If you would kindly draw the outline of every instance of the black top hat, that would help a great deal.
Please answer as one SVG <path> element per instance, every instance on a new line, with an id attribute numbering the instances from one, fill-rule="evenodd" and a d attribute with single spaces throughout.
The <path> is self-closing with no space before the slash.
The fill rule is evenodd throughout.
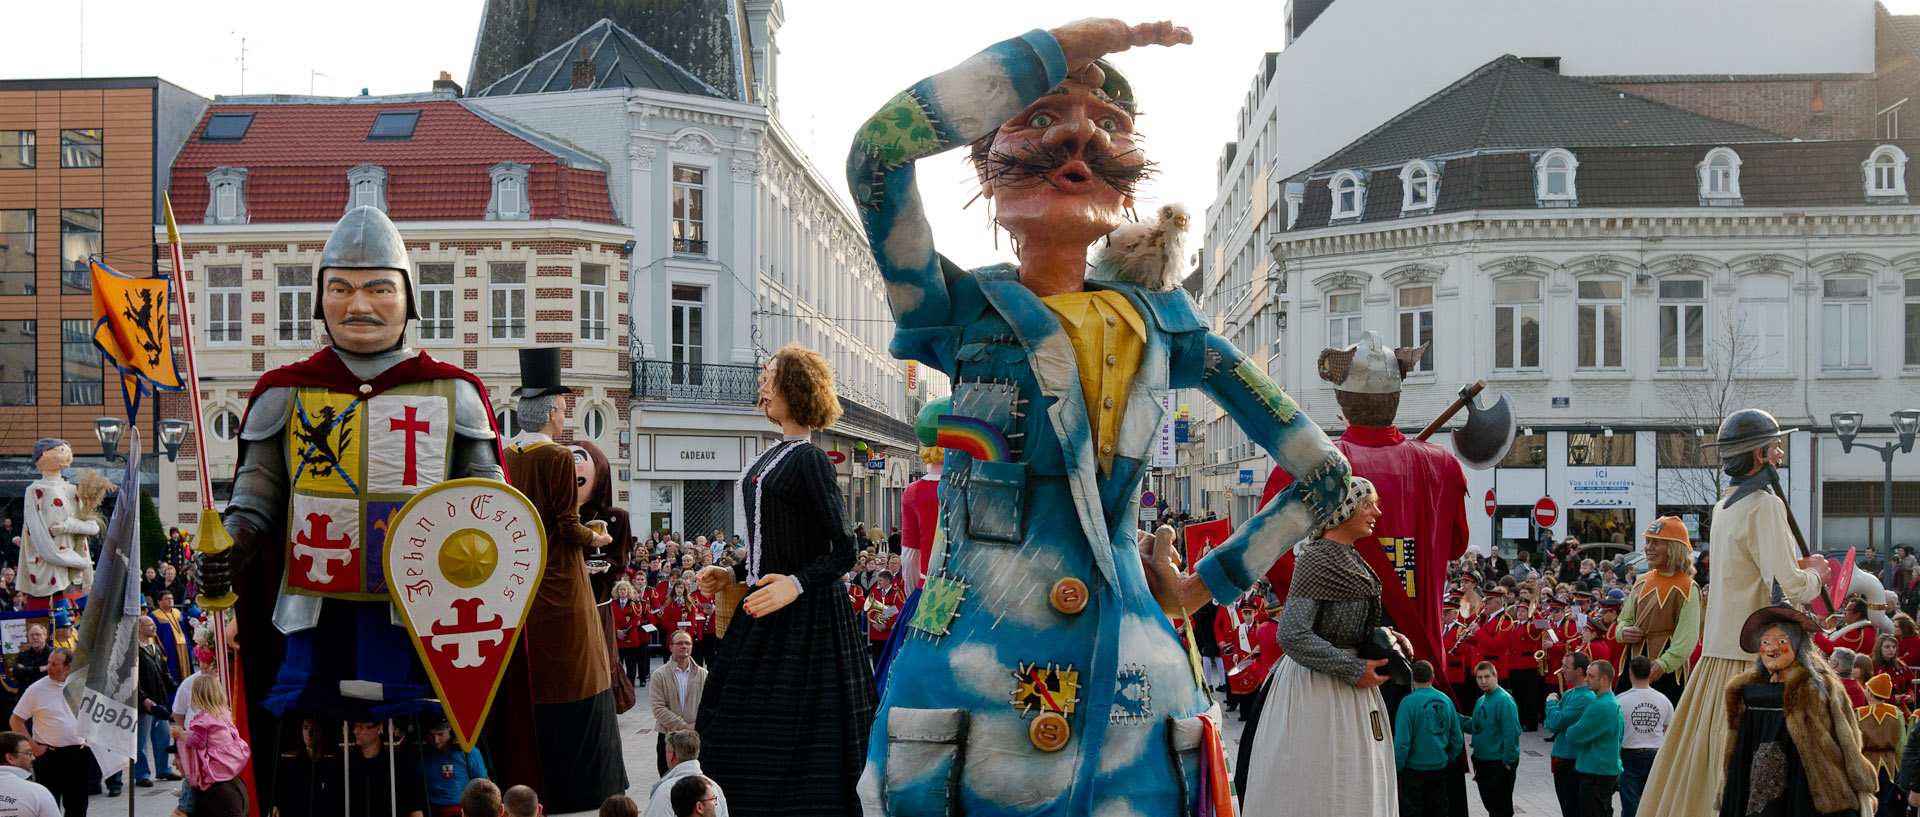
<path id="1" fill-rule="evenodd" d="M 560 348 L 523 348 L 518 350 L 521 369 L 521 386 L 518 397 L 527 398 L 559 394 L 569 394 L 573 391 L 560 383 L 561 373 Z"/>

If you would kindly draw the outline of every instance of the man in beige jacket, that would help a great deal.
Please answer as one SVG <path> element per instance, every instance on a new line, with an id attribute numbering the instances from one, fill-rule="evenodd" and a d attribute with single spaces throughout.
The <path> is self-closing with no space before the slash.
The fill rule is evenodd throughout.
<path id="1" fill-rule="evenodd" d="M 1789 527 L 1789 512 L 1777 488 L 1777 467 L 1786 461 L 1782 439 L 1794 429 L 1783 430 L 1769 413 L 1749 408 L 1727 416 L 1716 439 L 1731 488 L 1714 510 L 1711 601 L 1706 607 L 1701 634 L 1701 656 L 1687 680 L 1666 739 L 1655 758 L 1637 813 L 1649 817 L 1698 817 L 1716 812 L 1726 757 L 1727 724 L 1724 691 L 1734 677 L 1752 670 L 1755 656 L 1740 647 L 1741 626 L 1754 611 L 1770 604 L 1773 584 L 1778 583 L 1787 601 L 1804 605 L 1817 595 L 1828 579 L 1829 565 L 1823 558 L 1801 558 Z"/>
<path id="2" fill-rule="evenodd" d="M 675 630 L 670 637 L 670 660 L 652 673 L 648 686 L 652 711 L 656 721 L 658 773 L 664 776 L 668 769 L 666 757 L 666 735 L 677 730 L 695 728 L 695 717 L 701 705 L 702 692 L 709 671 L 691 660 L 692 638 L 686 630 Z"/>

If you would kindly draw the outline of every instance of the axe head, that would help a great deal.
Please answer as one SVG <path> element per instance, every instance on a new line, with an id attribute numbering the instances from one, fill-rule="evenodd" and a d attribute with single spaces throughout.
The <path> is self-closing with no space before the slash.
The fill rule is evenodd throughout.
<path id="1" fill-rule="evenodd" d="M 1453 432 L 1451 438 L 1453 450 L 1464 465 L 1475 470 L 1485 470 L 1491 468 L 1504 459 L 1511 447 L 1517 432 L 1517 420 L 1507 396 L 1503 393 L 1488 407 L 1482 408 L 1476 399 L 1469 397 L 1466 404 L 1467 418 L 1463 426 Z"/>

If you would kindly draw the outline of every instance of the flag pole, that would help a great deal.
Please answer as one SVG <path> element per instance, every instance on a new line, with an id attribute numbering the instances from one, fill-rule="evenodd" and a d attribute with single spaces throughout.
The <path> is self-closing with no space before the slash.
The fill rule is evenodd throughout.
<path id="1" fill-rule="evenodd" d="M 172 265 L 173 290 L 181 326 L 181 340 L 186 366 L 187 392 L 190 404 L 192 430 L 196 444 L 196 470 L 199 494 L 203 511 L 213 508 L 210 480 L 206 466 L 202 408 L 194 349 L 194 337 L 192 317 L 189 307 L 182 248 L 177 226 L 169 198 L 164 192 L 165 218 Z"/>

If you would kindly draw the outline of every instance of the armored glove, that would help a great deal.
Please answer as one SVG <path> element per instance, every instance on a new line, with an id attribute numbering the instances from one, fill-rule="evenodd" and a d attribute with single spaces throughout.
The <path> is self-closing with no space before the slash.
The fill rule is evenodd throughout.
<path id="1" fill-rule="evenodd" d="M 230 517 L 222 520 L 234 546 L 217 553 L 195 553 L 193 561 L 193 577 L 200 594 L 208 598 L 217 598 L 230 593 L 234 578 L 252 559 L 256 553 L 261 532 L 255 525 L 243 517 Z"/>

